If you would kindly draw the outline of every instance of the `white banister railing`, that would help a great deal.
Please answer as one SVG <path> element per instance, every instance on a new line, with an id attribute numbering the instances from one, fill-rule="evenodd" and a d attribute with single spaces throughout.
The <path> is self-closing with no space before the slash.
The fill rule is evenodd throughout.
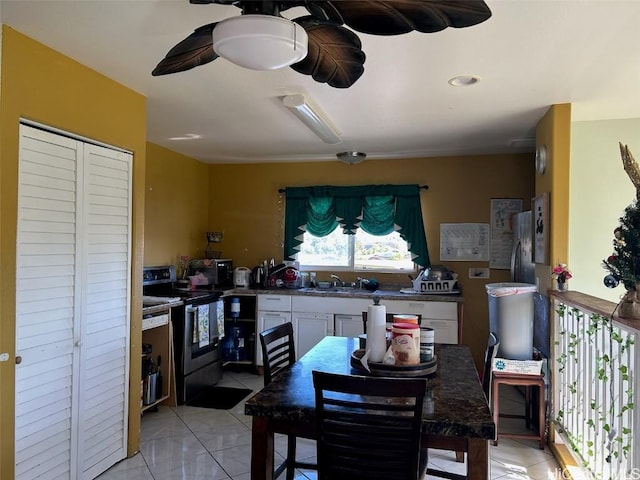
<path id="1" fill-rule="evenodd" d="M 550 293 L 553 323 L 553 343 L 551 367 L 553 393 L 551 411 L 552 442 L 557 445 L 564 444 L 571 452 L 576 464 L 566 470 L 574 478 L 588 478 L 614 480 L 640 479 L 640 415 L 635 406 L 636 398 L 640 391 L 640 361 L 636 345 L 640 331 L 633 323 L 613 317 L 615 304 L 576 292 Z"/>

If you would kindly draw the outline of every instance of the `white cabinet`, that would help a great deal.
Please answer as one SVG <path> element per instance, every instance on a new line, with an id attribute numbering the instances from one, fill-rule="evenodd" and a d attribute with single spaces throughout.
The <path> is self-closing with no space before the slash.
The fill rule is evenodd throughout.
<path id="1" fill-rule="evenodd" d="M 334 315 L 335 329 L 335 336 L 356 337 L 364 333 L 362 314 L 358 315 L 338 314 Z"/>
<path id="2" fill-rule="evenodd" d="M 272 327 L 286 323 L 291 321 L 291 313 L 287 312 L 272 312 L 258 311 L 257 319 L 258 327 L 257 326 L 258 333 Z M 256 366 L 264 366 L 260 341 L 258 336 L 255 343 L 256 352 L 255 356 L 256 360 Z"/>
<path id="3" fill-rule="evenodd" d="M 155 306 L 143 308 L 142 331 L 142 343 L 151 346 L 151 354 L 145 354 L 143 347 L 142 362 L 142 367 L 143 376 L 141 381 L 142 399 L 142 412 L 152 408 L 165 401 L 168 406 L 176 406 L 175 391 L 171 388 L 174 383 L 173 332 L 171 320 L 171 309 L 167 306 Z M 149 358 L 153 358 L 156 367 L 155 378 L 144 367 Z M 156 388 L 155 396 L 149 392 L 150 387 L 156 381 Z M 159 387 L 157 382 L 161 378 Z"/>
<path id="4" fill-rule="evenodd" d="M 296 346 L 296 355 L 298 359 L 327 335 L 355 337 L 363 333 L 362 313 L 374 302 L 371 298 L 358 298 L 334 296 L 288 295 L 259 294 L 257 302 L 258 333 L 272 326 L 292 321 Z M 392 299 L 383 299 L 379 302 L 385 306 L 388 313 L 403 314 L 422 314 L 422 325 L 435 329 L 435 343 L 458 343 L 458 303 L 450 302 Z M 256 365 L 263 366 L 259 342 L 256 342 Z"/>
<path id="5" fill-rule="evenodd" d="M 300 358 L 325 337 L 329 335 L 333 335 L 333 315 L 325 313 L 313 313 L 295 312 L 292 314 L 296 351 L 296 358 Z"/>
<path id="6" fill-rule="evenodd" d="M 128 153 L 99 146 L 21 124 L 19 155 L 16 291 L 16 356 L 23 360 L 15 369 L 15 479 L 52 478 L 92 479 L 126 456 L 129 367 L 132 155 Z M 138 359 L 133 366 L 140 368 Z"/>
<path id="7" fill-rule="evenodd" d="M 260 367 L 264 365 L 259 337 L 259 333 L 269 328 L 286 323 L 291 321 L 291 295 L 286 295 L 259 294 L 257 297 L 257 320 L 256 334 L 255 351 L 256 366 Z M 294 336 L 295 334 L 295 324 L 294 326 Z"/>
<path id="8" fill-rule="evenodd" d="M 421 321 L 421 326 L 426 327 L 431 327 L 434 331 L 434 343 L 454 344 L 458 343 L 458 326 L 456 321 L 448 320 L 434 320 L 426 318 Z"/>

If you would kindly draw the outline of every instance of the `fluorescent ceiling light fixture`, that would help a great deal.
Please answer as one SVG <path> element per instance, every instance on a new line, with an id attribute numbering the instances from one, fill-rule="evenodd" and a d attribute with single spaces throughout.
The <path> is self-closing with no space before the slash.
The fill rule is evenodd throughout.
<path id="1" fill-rule="evenodd" d="M 521 149 L 530 149 L 531 151 L 535 150 L 536 138 L 532 137 L 530 138 L 518 138 L 512 139 L 508 142 L 508 146 L 512 148 Z"/>
<path id="2" fill-rule="evenodd" d="M 306 31 L 299 25 L 285 18 L 266 15 L 249 14 L 228 18 L 217 23 L 212 33 L 213 47 L 215 53 L 237 65 L 254 70 L 275 70 L 298 62 L 307 56 L 308 38 Z"/>
<path id="3" fill-rule="evenodd" d="M 308 103 L 303 95 L 298 94 L 288 95 L 282 98 L 283 105 L 289 109 L 295 115 L 311 130 L 321 139 L 326 143 L 331 144 L 336 144 L 342 142 L 339 133 L 322 115 L 318 110 L 314 108 Z"/>
<path id="4" fill-rule="evenodd" d="M 187 140 L 200 139 L 202 135 L 189 133 L 182 136 L 178 136 L 170 137 L 167 139 L 174 141 Z"/>

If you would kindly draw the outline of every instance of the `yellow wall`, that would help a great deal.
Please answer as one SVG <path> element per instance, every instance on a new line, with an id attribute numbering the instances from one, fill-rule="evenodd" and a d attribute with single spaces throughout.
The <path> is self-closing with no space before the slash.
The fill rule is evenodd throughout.
<path id="1" fill-rule="evenodd" d="M 2 95 L 0 101 L 0 212 L 0 352 L 9 352 L 11 361 L 0 364 L 0 478 L 7 479 L 13 478 L 14 462 L 14 444 L 15 316 L 16 216 L 19 118 L 25 118 L 132 151 L 134 158 L 132 309 L 131 358 L 139 365 L 141 345 L 141 294 L 144 209 L 145 145 L 146 129 L 144 97 L 21 34 L 9 27 L 3 25 L 2 52 Z M 140 368 L 131 368 L 131 375 L 132 395 L 130 402 L 132 424 L 129 439 L 130 450 L 137 447 L 139 440 L 139 398 Z"/>
<path id="2" fill-rule="evenodd" d="M 154 144 L 148 143 L 147 148 L 145 231 L 146 239 L 144 253 L 144 265 L 157 265 L 176 264 L 180 256 L 186 255 L 192 258 L 203 257 L 207 243 L 205 234 L 209 220 L 210 201 L 209 196 L 209 165 L 197 161 Z"/>
<path id="3" fill-rule="evenodd" d="M 550 249 L 548 265 L 536 265 L 536 274 L 539 279 L 539 292 L 545 294 L 547 290 L 553 286 L 550 274 L 550 267 L 559 263 L 568 263 L 569 221 L 569 189 L 571 130 L 571 104 L 560 104 L 551 106 L 536 128 L 536 141 L 537 145 L 545 144 L 548 149 L 547 171 L 541 175 L 536 175 L 535 186 L 536 196 L 547 191 L 550 195 L 550 234 L 549 245 Z"/>
<path id="4" fill-rule="evenodd" d="M 416 183 L 430 188 L 422 193 L 422 208 L 432 264 L 443 263 L 459 274 L 464 293 L 464 342 L 470 344 L 477 364 L 481 365 L 488 335 L 488 304 L 485 283 L 509 281 L 509 272 L 505 270 L 491 270 L 489 280 L 469 279 L 468 268 L 473 267 L 488 267 L 488 262 L 439 262 L 439 224 L 444 223 L 471 222 L 490 223 L 490 198 L 522 198 L 526 209 L 534 193 L 533 155 L 502 155 L 498 156 L 474 156 L 419 159 L 371 160 L 356 165 L 345 165 L 339 162 L 238 165 L 211 165 L 210 170 L 210 229 L 224 231 L 224 241 L 219 244 L 224 256 L 232 258 L 235 266 L 253 267 L 264 258 L 282 259 L 284 204 L 284 198 L 277 190 L 288 186 L 331 185 L 394 184 Z M 375 275 L 383 283 L 410 283 L 406 275 Z M 355 280 L 355 275 L 340 275 L 345 280 Z"/>

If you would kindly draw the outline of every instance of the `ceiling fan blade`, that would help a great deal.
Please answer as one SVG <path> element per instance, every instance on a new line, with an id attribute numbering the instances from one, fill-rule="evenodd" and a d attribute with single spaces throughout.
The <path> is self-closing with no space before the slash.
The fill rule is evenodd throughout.
<path id="1" fill-rule="evenodd" d="M 306 1 L 304 5 L 311 15 L 319 19 L 326 20 L 339 25 L 341 25 L 345 22 L 340 13 L 334 6 L 332 1 L 312 1 Z"/>
<path id="2" fill-rule="evenodd" d="M 210 62 L 219 57 L 213 50 L 212 32 L 217 23 L 215 22 L 198 28 L 191 34 L 172 48 L 165 57 L 155 68 L 152 72 L 152 76 L 157 76 L 175 73 L 185 71 Z"/>
<path id="3" fill-rule="evenodd" d="M 308 36 L 308 55 L 301 61 L 290 66 L 291 68 L 300 73 L 311 76 L 316 82 L 325 83 L 336 88 L 347 88 L 354 84 L 364 72 L 365 55 L 361 48 L 361 43 L 357 35 L 344 27 L 328 21 L 323 21 L 311 16 L 305 16 L 293 20 L 304 28 Z"/>
<path id="4" fill-rule="evenodd" d="M 491 11 L 483 0 L 387 0 L 373 1 L 361 0 L 335 1 L 330 2 L 343 18 L 346 25 L 359 32 L 377 35 L 396 35 L 410 32 L 414 30 L 424 33 L 430 33 L 443 30 L 448 27 L 463 28 L 481 23 L 491 17 Z"/>
<path id="5" fill-rule="evenodd" d="M 304 6 L 308 8 L 308 3 L 317 4 L 321 4 L 326 2 L 326 0 L 189 0 L 189 3 L 198 5 L 211 4 L 233 5 L 241 9 L 244 14 L 258 14 L 279 15 L 279 13 L 288 9 L 300 6 Z"/>
<path id="6" fill-rule="evenodd" d="M 215 3 L 222 4 L 236 4 L 240 2 L 237 0 L 189 0 L 190 5 L 191 4 L 211 4 Z"/>

